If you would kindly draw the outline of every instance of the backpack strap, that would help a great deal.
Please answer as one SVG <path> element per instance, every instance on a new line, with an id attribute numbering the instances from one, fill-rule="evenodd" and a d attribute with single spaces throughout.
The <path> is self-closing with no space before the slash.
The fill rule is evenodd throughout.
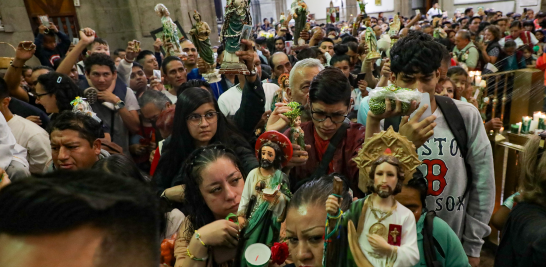
<path id="1" fill-rule="evenodd" d="M 347 130 L 350 126 L 350 124 L 344 122 L 336 132 L 333 137 L 332 137 L 324 155 L 323 155 L 322 159 L 317 168 L 311 175 L 311 176 L 298 182 L 297 183 L 294 192 L 302 185 L 309 181 L 319 178 L 324 175 L 328 172 L 329 165 L 333 158 L 338 146 L 341 141 L 346 135 Z"/>
<path id="2" fill-rule="evenodd" d="M 464 160 L 464 162 L 467 174 L 467 183 L 464 195 L 463 196 L 463 201 L 469 191 L 470 185 L 472 182 L 472 175 L 470 167 L 466 160 L 468 151 L 468 137 L 465 125 L 462 116 L 455 103 L 451 98 L 442 96 L 435 96 L 436 102 L 438 106 L 444 115 L 444 117 L 457 143 Z M 449 116 L 445 115 L 449 113 Z"/>
<path id="3" fill-rule="evenodd" d="M 442 267 L 442 263 L 436 259 L 436 251 L 445 259 L 445 254 L 443 250 L 436 239 L 434 238 L 433 233 L 433 221 L 437 214 L 433 211 L 428 211 L 425 216 L 424 224 L 422 232 L 423 238 L 423 251 L 424 253 L 426 266 L 431 267 Z"/>

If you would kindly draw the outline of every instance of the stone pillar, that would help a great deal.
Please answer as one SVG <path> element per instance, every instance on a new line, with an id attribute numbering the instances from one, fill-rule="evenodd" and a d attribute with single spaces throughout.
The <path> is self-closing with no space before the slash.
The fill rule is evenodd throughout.
<path id="1" fill-rule="evenodd" d="M 410 17 L 415 14 L 414 13 L 412 10 L 412 1 L 395 1 L 395 6 L 394 11 L 395 9 L 395 14 L 399 11 L 401 15 L 405 17 Z"/>

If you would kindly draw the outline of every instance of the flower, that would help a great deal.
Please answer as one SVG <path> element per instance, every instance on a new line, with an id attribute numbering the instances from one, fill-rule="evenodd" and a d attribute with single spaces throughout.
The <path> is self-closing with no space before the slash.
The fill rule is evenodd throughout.
<path id="1" fill-rule="evenodd" d="M 273 262 L 279 265 L 280 265 L 285 262 L 287 258 L 289 253 L 288 249 L 288 245 L 285 242 L 281 243 L 275 242 L 272 248 L 271 249 L 272 256 L 271 258 Z"/>

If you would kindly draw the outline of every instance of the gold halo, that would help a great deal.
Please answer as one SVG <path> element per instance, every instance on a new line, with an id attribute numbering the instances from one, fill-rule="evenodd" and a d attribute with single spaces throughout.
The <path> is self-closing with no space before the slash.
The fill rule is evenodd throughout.
<path id="1" fill-rule="evenodd" d="M 383 155 L 385 150 L 389 147 L 392 152 L 392 155 L 398 159 L 404 172 L 404 184 L 406 184 L 412 177 L 416 169 L 422 163 L 419 159 L 415 147 L 412 142 L 405 137 L 394 131 L 391 125 L 387 131 L 382 131 L 373 135 L 370 139 L 366 140 L 358 154 L 353 159 L 356 163 L 359 170 L 359 179 L 358 188 L 364 192 L 368 191 L 367 187 L 372 183 L 369 174 L 372 164 L 379 156 Z"/>

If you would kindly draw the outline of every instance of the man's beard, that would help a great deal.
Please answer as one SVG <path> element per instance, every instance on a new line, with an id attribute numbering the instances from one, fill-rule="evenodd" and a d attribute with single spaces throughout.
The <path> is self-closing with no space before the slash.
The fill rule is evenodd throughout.
<path id="1" fill-rule="evenodd" d="M 381 185 L 377 185 L 375 189 L 375 193 L 381 197 L 382 198 L 387 198 L 393 194 L 393 191 L 391 187 L 387 185 L 386 184 L 387 189 L 386 191 L 381 189 Z"/>
<path id="2" fill-rule="evenodd" d="M 271 169 L 273 166 L 273 162 L 270 161 L 266 159 L 262 159 L 260 163 L 260 166 L 265 169 Z"/>

